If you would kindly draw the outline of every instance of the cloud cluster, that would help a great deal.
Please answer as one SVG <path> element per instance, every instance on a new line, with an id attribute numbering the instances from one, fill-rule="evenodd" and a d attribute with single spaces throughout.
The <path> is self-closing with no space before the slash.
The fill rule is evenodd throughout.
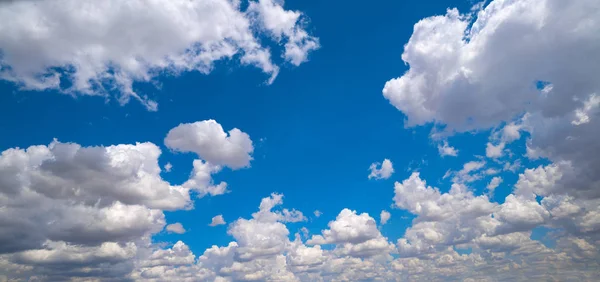
<path id="1" fill-rule="evenodd" d="M 405 46 L 402 59 L 411 67 L 405 74 L 386 83 L 382 93 L 392 104 L 407 116 L 407 125 L 412 126 L 435 123 L 443 126 L 447 132 L 479 130 L 505 125 L 494 142 L 487 144 L 486 156 L 497 159 L 503 155 L 505 145 L 520 138 L 522 130 L 529 133 L 528 156 L 547 158 L 556 163 L 567 162 L 573 168 L 562 177 L 564 193 L 579 197 L 600 197 L 600 186 L 598 134 L 598 96 L 600 85 L 594 74 L 600 71 L 600 65 L 595 63 L 600 57 L 600 41 L 596 32 L 599 28 L 600 5 L 597 1 L 589 0 L 567 2 L 551 0 L 496 0 L 470 14 L 461 14 L 455 9 L 448 10 L 447 14 L 423 19 L 416 24 L 411 38 Z"/>
<path id="2" fill-rule="evenodd" d="M 234 240 L 225 246 L 213 246 L 197 256 L 181 241 L 166 249 L 141 238 L 133 242 L 103 242 L 98 245 L 75 245 L 64 242 L 47 241 L 42 248 L 0 255 L 0 267 L 12 273 L 7 278 L 27 278 L 34 274 L 39 278 L 66 279 L 70 277 L 108 279 L 121 278 L 143 281 L 349 281 L 458 280 L 472 279 L 476 281 L 509 280 L 526 277 L 544 280 L 576 279 L 585 281 L 600 278 L 597 272 L 599 255 L 597 247 L 598 215 L 598 202 L 579 205 L 572 199 L 544 199 L 541 203 L 522 195 L 511 194 L 503 204 L 491 203 L 486 195 L 476 196 L 463 184 L 454 184 L 448 193 L 441 193 L 439 189 L 429 186 L 414 172 L 409 178 L 395 185 L 394 205 L 416 215 L 411 228 L 394 244 L 380 232 L 375 219 L 368 214 L 344 209 L 329 223 L 327 228 L 305 240 L 307 229 L 291 238 L 287 225 L 303 217 L 299 211 L 279 208 L 283 203 L 283 194 L 274 194 L 261 200 L 258 210 L 248 218 L 241 218 L 230 223 L 226 231 Z M 545 223 L 556 228 L 569 224 L 566 218 L 576 218 L 578 225 L 560 236 L 553 249 L 531 239 L 532 229 Z M 522 175 L 523 179 L 517 185 L 537 185 Z M 389 219 L 389 213 L 383 211 L 381 215 L 382 225 Z M 469 253 L 459 253 L 456 249 L 469 249 Z"/>
<path id="3" fill-rule="evenodd" d="M 388 159 L 384 159 L 382 163 L 372 163 L 369 168 L 370 172 L 370 173 L 368 177 L 370 179 L 374 178 L 375 179 L 388 179 L 394 172 L 394 170 L 392 162 Z"/>
<path id="4" fill-rule="evenodd" d="M 133 88 L 133 82 L 150 82 L 160 74 L 176 75 L 183 72 L 196 71 L 209 74 L 218 60 L 237 58 L 242 64 L 255 66 L 270 76 L 269 83 L 278 75 L 279 67 L 272 61 L 271 50 L 262 41 L 272 37 L 272 43 L 283 46 L 282 58 L 296 66 L 307 60 L 308 53 L 319 48 L 319 41 L 304 29 L 305 18 L 301 12 L 286 10 L 282 7 L 283 1 L 264 0 L 252 1 L 247 9 L 243 11 L 240 1 L 216 0 L 198 0 L 112 1 L 74 0 L 62 1 L 59 6 L 51 0 L 0 1 L 0 18 L 4 19 L 0 25 L 0 78 L 16 83 L 24 88 L 37 90 L 54 89 L 70 94 L 85 95 L 107 95 L 116 88 L 121 103 L 125 103 L 132 97 L 139 100 L 150 110 L 156 110 L 158 104 Z"/>
<path id="5" fill-rule="evenodd" d="M 14 271 L 7 271 L 17 278 L 36 277 L 43 280 L 66 280 L 70 276 L 78 277 L 112 275 L 116 277 L 125 277 L 133 270 L 132 261 L 147 249 L 152 235 L 161 231 L 166 224 L 163 211 L 194 208 L 189 192 L 196 189 L 202 196 L 203 186 L 187 184 L 198 177 L 195 173 L 182 185 L 171 184 L 160 176 L 161 170 L 158 160 L 161 154 L 159 147 L 151 143 L 124 144 L 109 146 L 86 147 L 73 143 L 64 143 L 54 140 L 50 145 L 30 146 L 26 149 L 14 148 L 6 150 L 0 154 L 0 229 L 0 259 L 3 271 L 16 267 Z M 250 160 L 251 149 L 243 151 L 228 152 L 227 157 Z M 179 222 L 165 226 L 167 231 L 181 234 L 186 231 Z M 222 147 L 228 145 L 224 139 L 216 139 L 213 146 Z M 198 131 L 178 132 L 183 136 L 194 136 Z M 246 133 L 236 130 L 250 142 Z"/>

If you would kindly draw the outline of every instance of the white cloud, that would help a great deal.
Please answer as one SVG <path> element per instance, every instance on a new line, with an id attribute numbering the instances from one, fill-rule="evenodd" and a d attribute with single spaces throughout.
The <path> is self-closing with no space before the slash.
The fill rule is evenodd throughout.
<path id="1" fill-rule="evenodd" d="M 171 172 L 173 166 L 170 162 L 166 164 L 165 164 L 164 168 L 166 172 Z"/>
<path id="2" fill-rule="evenodd" d="M 347 209 L 343 209 L 337 217 L 335 221 L 331 221 L 328 225 L 330 229 L 326 230 L 323 230 L 323 235 L 315 235 L 307 242 L 310 244 L 335 244 L 348 242 L 353 243 L 361 243 L 379 236 L 380 232 L 377 228 L 376 221 L 366 213 L 363 213 L 359 215 L 354 211 Z"/>
<path id="3" fill-rule="evenodd" d="M 491 192 L 489 193 L 493 193 L 493 192 L 503 181 L 504 180 L 500 177 L 493 177 L 488 184 L 486 188 Z"/>
<path id="4" fill-rule="evenodd" d="M 595 94 L 591 94 L 588 99 L 584 102 L 582 107 L 575 110 L 575 115 L 576 119 L 575 119 L 570 122 L 574 125 L 580 125 L 584 124 L 589 123 L 591 118 L 590 115 L 594 114 L 600 104 L 600 97 Z"/>
<path id="5" fill-rule="evenodd" d="M 502 142 L 497 145 L 493 145 L 492 143 L 488 142 L 486 146 L 486 156 L 489 158 L 498 158 L 503 156 L 504 152 L 505 143 Z"/>
<path id="6" fill-rule="evenodd" d="M 516 196 L 512 195 L 507 196 L 504 203 L 496 214 L 499 220 L 505 224 L 505 225 L 498 227 L 498 232 L 503 233 L 508 233 L 507 228 L 510 232 L 521 231 L 527 231 L 543 223 L 548 219 L 550 214 L 533 198 L 522 197 L 520 196 Z"/>
<path id="7" fill-rule="evenodd" d="M 370 173 L 368 177 L 369 179 L 373 178 L 378 179 L 388 179 L 394 172 L 393 166 L 392 162 L 388 159 L 383 159 L 385 160 L 381 163 L 372 163 L 369 168 L 370 169 Z M 380 166 L 380 168 L 376 167 Z"/>
<path id="8" fill-rule="evenodd" d="M 270 44 L 260 44 L 264 35 L 274 38 L 274 43 L 285 48 L 283 57 L 294 65 L 298 65 L 307 60 L 308 53 L 319 47 L 318 39 L 310 35 L 303 27 L 304 17 L 301 12 L 284 10 L 281 2 L 267 0 L 251 1 L 247 10 L 243 11 L 239 1 L 215 0 L 174 1 L 160 0 L 147 3 L 143 1 L 124 2 L 115 0 L 101 2 L 89 0 L 68 0 L 56 6 L 52 0 L 3 1 L 0 5 L 0 18 L 6 19 L 0 26 L 0 47 L 2 54 L 0 77 L 18 84 L 26 88 L 39 90 L 56 89 L 71 94 L 94 95 L 108 95 L 109 89 L 116 87 L 120 93 L 119 101 L 124 104 L 132 97 L 142 101 L 148 109 L 155 110 L 158 104 L 133 89 L 133 82 L 150 82 L 163 73 L 176 75 L 183 72 L 196 71 L 207 74 L 213 69 L 214 63 L 220 60 L 238 57 L 242 64 L 255 66 L 270 76 L 270 82 L 275 78 L 280 68 L 271 61 Z M 62 86 L 60 80 L 66 80 L 72 83 L 70 87 Z M 55 68 L 62 68 L 66 72 L 58 72 Z"/>
<path id="9" fill-rule="evenodd" d="M 504 163 L 503 170 L 507 171 L 516 172 L 517 172 L 517 170 L 521 169 L 522 166 L 521 161 L 520 159 L 517 159 L 513 162 L 507 161 Z"/>
<path id="10" fill-rule="evenodd" d="M 48 146 L 32 146 L 26 149 L 14 148 L 3 151 L 0 155 L 0 205 L 2 209 L 0 216 L 0 273 L 12 272 L 11 276 L 1 276 L 0 280 L 38 278 L 43 280 L 64 281 L 79 277 L 103 277 L 111 280 L 140 274 L 144 277 L 150 277 L 163 266 L 157 266 L 139 274 L 136 269 L 137 259 L 146 259 L 156 247 L 151 242 L 151 236 L 165 229 L 165 212 L 193 208 L 189 189 L 198 189 L 188 184 L 198 179 L 198 172 L 182 185 L 174 185 L 161 178 L 161 167 L 157 163 L 162 151 L 153 143 L 141 143 L 86 147 L 73 143 L 62 143 L 55 140 Z M 294 210 L 284 210 L 280 217 L 290 221 L 303 219 L 302 214 Z M 168 232 L 181 233 L 186 232 L 180 222 L 166 226 Z M 174 252 L 182 248 L 180 244 L 173 247 Z"/>
<path id="11" fill-rule="evenodd" d="M 448 145 L 448 143 L 445 139 L 443 142 L 443 144 L 439 145 L 438 144 L 438 149 L 440 156 L 444 157 L 445 156 L 457 156 L 459 151 L 453 147 Z"/>
<path id="12" fill-rule="evenodd" d="M 317 218 L 321 216 L 322 214 L 322 212 L 318 210 L 315 210 L 314 213 L 315 217 L 317 217 Z"/>
<path id="13" fill-rule="evenodd" d="M 249 135 L 236 128 L 235 128 L 226 133 L 220 124 L 213 120 L 206 120 L 193 123 L 182 124 L 170 130 L 165 139 L 165 145 L 170 149 L 181 152 L 191 152 L 195 153 L 204 160 L 213 166 L 227 166 L 233 169 L 237 169 L 249 166 L 254 148 Z"/>
<path id="14" fill-rule="evenodd" d="M 382 210 L 380 214 L 380 223 L 381 225 L 385 225 L 388 221 L 390 219 L 391 215 L 388 211 Z"/>
<path id="15" fill-rule="evenodd" d="M 309 35 L 307 32 L 298 25 L 301 16 L 301 12 L 284 10 L 282 6 L 277 1 L 269 0 L 260 0 L 257 2 L 250 2 L 248 12 L 258 15 L 258 19 L 264 29 L 274 38 L 276 42 L 281 42 L 283 38 L 288 38 L 284 46 L 285 47 L 284 58 L 293 64 L 297 66 L 306 61 L 308 53 L 320 47 L 318 39 Z"/>
<path id="16" fill-rule="evenodd" d="M 226 223 L 222 215 L 216 215 L 218 216 L 214 216 L 211 220 L 211 223 L 208 225 L 212 227 L 219 225 L 225 225 Z"/>
<path id="17" fill-rule="evenodd" d="M 305 243 L 310 245 L 337 244 L 333 252 L 339 255 L 346 255 L 358 258 L 364 258 L 379 255 L 385 255 L 392 251 L 393 247 L 377 228 L 376 221 L 366 213 L 358 214 L 354 211 L 347 209 L 343 209 L 337 217 L 335 221 L 331 221 L 328 225 L 330 229 L 323 230 L 321 235 L 315 235 Z"/>
<path id="18" fill-rule="evenodd" d="M 516 124 L 513 122 L 504 126 L 502 130 L 502 134 L 501 136 L 502 142 L 506 143 L 510 143 L 521 138 L 520 130 L 522 129 L 522 125 Z"/>
<path id="19" fill-rule="evenodd" d="M 181 223 L 177 222 L 178 223 L 175 223 L 167 225 L 165 229 L 169 232 L 175 233 L 178 234 L 184 234 L 186 231 Z"/>
<path id="20" fill-rule="evenodd" d="M 462 184 L 453 184 L 448 193 L 442 193 L 436 188 L 428 186 L 420 177 L 418 172 L 413 174 L 401 183 L 395 183 L 395 195 L 393 199 L 396 207 L 409 211 L 417 216 L 412 227 L 408 228 L 404 237 L 398 240 L 399 253 L 405 256 L 413 256 L 433 252 L 434 250 L 463 242 L 467 242 L 484 234 L 494 230 L 493 219 L 489 216 L 496 208 L 496 204 L 490 202 L 486 195 L 476 196 Z"/>
<path id="21" fill-rule="evenodd" d="M 203 197 L 207 195 L 215 196 L 224 194 L 228 191 L 226 182 L 221 182 L 216 185 L 213 183 L 212 174 L 220 172 L 222 168 L 219 166 L 213 165 L 207 162 L 200 160 L 193 160 L 193 170 L 188 181 L 185 182 L 182 186 L 188 189 L 191 189 L 197 191 L 199 197 Z"/>
<path id="22" fill-rule="evenodd" d="M 486 166 L 486 161 L 471 161 L 464 164 L 462 169 L 454 174 L 452 181 L 456 183 L 467 183 L 475 181 L 481 179 L 482 175 L 478 172 Z"/>
<path id="23" fill-rule="evenodd" d="M 498 141 L 506 143 L 519 139 L 521 130 L 529 133 L 527 155 L 531 157 L 548 157 L 553 163 L 570 162 L 573 168 L 561 181 L 570 194 L 585 197 L 600 197 L 599 150 L 597 129 L 600 120 L 596 118 L 600 83 L 594 75 L 600 71 L 600 65 L 595 63 L 600 57 L 600 42 L 595 35 L 600 23 L 594 20 L 600 15 L 600 4 L 593 0 L 562 2 L 551 0 L 524 0 L 520 1 L 496 0 L 481 8 L 462 16 L 456 9 L 451 9 L 444 15 L 425 18 L 418 22 L 409 41 L 405 46 L 402 59 L 411 68 L 400 77 L 387 82 L 382 94 L 397 108 L 407 116 L 407 127 L 432 123 L 440 124 L 447 133 L 485 130 L 507 123 Z"/>

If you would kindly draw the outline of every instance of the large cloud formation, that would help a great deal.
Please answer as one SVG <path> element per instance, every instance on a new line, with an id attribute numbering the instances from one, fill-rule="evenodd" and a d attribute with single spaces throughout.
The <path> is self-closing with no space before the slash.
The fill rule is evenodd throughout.
<path id="1" fill-rule="evenodd" d="M 275 193 L 261 200 L 257 212 L 229 223 L 227 232 L 234 240 L 225 246 L 214 246 L 196 254 L 181 240 L 169 247 L 151 243 L 151 236 L 166 226 L 163 211 L 191 208 L 190 189 L 201 195 L 223 194 L 227 184 L 213 184 L 211 175 L 226 166 L 234 170 L 248 166 L 253 148 L 248 135 L 234 128 L 226 133 L 216 121 L 206 121 L 181 125 L 170 131 L 164 142 L 174 151 L 198 154 L 189 180 L 177 186 L 160 178 L 159 147 L 149 143 L 93 147 L 55 141 L 48 146 L 8 149 L 0 155 L 0 279 L 65 281 L 70 280 L 199 281 L 513 281 L 600 281 L 600 197 L 598 185 L 598 80 L 600 5 L 597 1 L 521 0 L 494 0 L 475 14 L 462 15 L 456 10 L 418 22 L 402 57 L 410 66 L 408 73 L 385 84 L 384 95 L 407 116 L 408 126 L 435 123 L 448 133 L 492 129 L 489 159 L 468 162 L 451 178 L 452 184 L 442 189 L 432 186 L 417 172 L 394 184 L 393 207 L 413 214 L 412 224 L 398 240 L 386 237 L 371 214 L 343 208 L 324 230 L 311 235 L 307 229 L 292 235 L 289 224 L 302 225 L 307 219 L 301 211 L 283 208 L 283 195 Z M 548 158 L 549 163 L 520 172 L 510 194 L 501 202 L 492 201 L 484 186 L 476 187 L 484 177 L 498 173 L 498 169 L 486 167 L 507 159 L 506 145 L 519 140 L 525 131 L 528 158 Z M 289 32 L 289 18 L 276 16 L 258 22 L 276 38 L 294 38 L 303 32 Z M 262 1 L 250 6 L 248 15 L 280 10 L 276 4 Z M 554 244 L 546 244 L 532 238 L 540 226 L 548 230 Z M 517 171 L 518 159 L 505 164 L 504 171 Z"/>
<path id="2" fill-rule="evenodd" d="M 304 29 L 302 12 L 285 10 L 282 1 L 264 0 L 252 1 L 246 10 L 242 10 L 240 1 L 218 0 L 182 0 L 122 1 L 66 0 L 62 1 L 44 0 L 23 0 L 19 1 L 0 1 L 0 71 L 0 78 L 16 83 L 24 88 L 37 90 L 54 89 L 71 94 L 94 95 L 104 95 L 116 88 L 119 93 L 119 101 L 124 104 L 132 97 L 139 99 L 149 110 L 156 110 L 158 104 L 133 89 L 133 82 L 150 82 L 161 73 L 176 74 L 189 71 L 210 72 L 215 62 L 223 59 L 238 58 L 242 64 L 255 66 L 270 76 L 269 83 L 278 75 L 279 67 L 272 61 L 270 49 L 260 41 L 270 41 L 283 47 L 282 59 L 296 66 L 306 61 L 310 52 L 319 48 L 319 41 Z"/>
<path id="3" fill-rule="evenodd" d="M 174 185 L 162 179 L 158 159 L 162 153 L 159 147 L 151 143 L 122 144 L 111 146 L 85 147 L 72 143 L 63 143 L 55 140 L 47 146 L 32 146 L 25 149 L 13 148 L 0 153 L 0 257 L 2 273 L 12 278 L 26 278 L 32 275 L 44 280 L 65 280 L 70 277 L 103 276 L 126 277 L 132 271 L 132 260 L 148 246 L 151 235 L 161 231 L 167 225 L 163 211 L 194 208 L 190 193 L 193 189 L 201 196 L 218 193 L 207 193 L 212 185 L 210 172 L 204 174 L 202 181 L 198 181 L 198 168 L 195 167 L 190 179 L 181 185 Z M 232 129 L 245 137 L 246 151 L 227 152 L 229 157 L 250 160 L 253 147 L 247 134 L 237 129 Z M 203 130 L 179 131 L 181 137 L 191 138 Z M 227 146 L 225 138 L 212 141 L 215 146 Z M 225 134 L 219 124 L 214 121 L 203 121 L 214 124 Z M 201 162 L 211 165 L 207 160 L 198 159 L 194 163 Z M 207 134 L 216 132 L 211 130 Z"/>
<path id="4" fill-rule="evenodd" d="M 418 22 L 409 41 L 405 46 L 402 59 L 411 67 L 404 75 L 386 82 L 383 95 L 407 117 L 407 125 L 412 126 L 434 123 L 441 125 L 449 132 L 486 129 L 507 124 L 498 145 L 488 144 L 488 157 L 500 157 L 505 144 L 519 137 L 519 129 L 529 133 L 528 148 L 530 157 L 545 157 L 556 163 L 563 163 L 562 189 L 575 196 L 600 198 L 600 169 L 599 145 L 596 141 L 600 135 L 598 114 L 600 83 L 596 75 L 600 70 L 600 36 L 597 32 L 600 28 L 600 2 L 592 0 L 570 1 L 546 0 L 495 0 L 475 15 L 462 15 L 456 9 L 448 10 L 446 15 L 427 18 Z"/>

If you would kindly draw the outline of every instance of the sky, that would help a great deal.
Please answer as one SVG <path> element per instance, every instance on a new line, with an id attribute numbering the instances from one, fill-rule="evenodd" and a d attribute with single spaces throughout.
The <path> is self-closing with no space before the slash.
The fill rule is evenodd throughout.
<path id="1" fill-rule="evenodd" d="M 0 2 L 0 178 L 0 281 L 544 281 L 596 281 L 600 279 L 600 170 L 599 120 L 600 2 L 592 0 L 382 1 L 375 3 L 304 0 L 173 0 L 169 1 L 17 0 Z"/>

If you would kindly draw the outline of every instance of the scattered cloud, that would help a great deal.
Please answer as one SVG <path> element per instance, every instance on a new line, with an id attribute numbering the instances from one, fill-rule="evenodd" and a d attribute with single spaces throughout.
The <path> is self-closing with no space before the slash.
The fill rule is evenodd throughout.
<path id="1" fill-rule="evenodd" d="M 169 232 L 180 234 L 184 234 L 186 231 L 181 223 L 177 222 L 178 223 L 175 223 L 167 225 L 165 229 Z"/>
<path id="2" fill-rule="evenodd" d="M 498 177 L 493 177 L 488 184 L 486 188 L 487 188 L 490 193 L 493 194 L 494 190 L 503 182 L 503 179 L 502 178 L 497 176 Z"/>
<path id="3" fill-rule="evenodd" d="M 370 173 L 368 177 L 370 179 L 374 178 L 377 179 L 388 179 L 394 172 L 393 166 L 392 162 L 388 159 L 383 159 L 385 160 L 381 163 L 372 163 L 369 168 L 370 169 Z"/>
<path id="4" fill-rule="evenodd" d="M 380 223 L 381 225 L 385 225 L 388 221 L 390 219 L 391 215 L 388 211 L 382 210 L 380 214 Z"/>
<path id="5" fill-rule="evenodd" d="M 211 220 L 211 223 L 208 225 L 212 227 L 220 225 L 225 225 L 226 223 L 222 215 L 216 215 L 218 216 L 214 216 Z"/>
<path id="6" fill-rule="evenodd" d="M 170 149 L 179 152 L 191 152 L 195 153 L 209 164 L 213 166 L 226 166 L 235 169 L 249 167 L 254 149 L 252 141 L 248 135 L 235 127 L 226 133 L 220 124 L 213 120 L 207 120 L 191 123 L 181 124 L 169 131 L 164 141 L 166 146 Z"/>
<path id="7" fill-rule="evenodd" d="M 282 7 L 283 2 L 268 0 L 251 1 L 245 11 L 237 1 L 175 1 L 161 0 L 148 3 L 136 1 L 130 3 L 114 0 L 102 3 L 91 0 L 68 0 L 57 6 L 52 0 L 27 1 L 4 1 L 0 10 L 0 18 L 6 19 L 6 23 L 0 26 L 0 48 L 3 54 L 0 78 L 16 83 L 26 89 L 41 90 L 53 89 L 73 95 L 98 95 L 107 97 L 110 89 L 118 89 L 118 101 L 123 104 L 133 98 L 139 100 L 150 110 L 157 110 L 158 103 L 133 88 L 135 82 L 154 82 L 157 76 L 166 73 L 173 75 L 194 71 L 206 74 L 210 73 L 218 61 L 236 58 L 243 65 L 255 66 L 269 76 L 268 81 L 273 82 L 280 68 L 271 61 L 271 43 L 283 47 L 285 60 L 296 66 L 306 61 L 310 52 L 319 48 L 319 41 L 305 29 L 303 12 L 286 10 Z M 61 80 L 69 80 L 70 86 L 62 86 Z M 36 28 L 31 27 L 31 22 L 37 22 Z"/>
<path id="8" fill-rule="evenodd" d="M 453 156 L 455 157 L 457 156 L 459 151 L 453 147 L 448 145 L 448 143 L 445 139 L 442 144 L 438 145 L 438 150 L 441 157 L 449 156 Z"/>
<path id="9" fill-rule="evenodd" d="M 315 210 L 314 213 L 315 217 L 317 217 L 317 218 L 321 216 L 322 214 L 322 212 L 318 210 Z"/>
<path id="10" fill-rule="evenodd" d="M 503 156 L 504 152 L 505 143 L 502 142 L 497 145 L 493 145 L 492 143 L 488 142 L 486 146 L 486 157 L 491 158 L 498 158 Z"/>

